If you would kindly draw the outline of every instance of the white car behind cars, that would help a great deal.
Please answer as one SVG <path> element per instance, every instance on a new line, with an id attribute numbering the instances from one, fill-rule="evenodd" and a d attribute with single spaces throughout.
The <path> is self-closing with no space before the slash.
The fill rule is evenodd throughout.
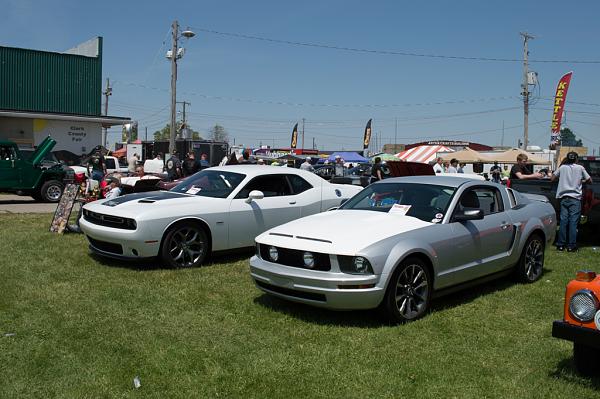
<path id="1" fill-rule="evenodd" d="M 126 259 L 160 257 L 168 265 L 174 267 L 189 267 L 201 265 L 210 252 L 253 246 L 255 237 L 269 228 L 335 207 L 361 191 L 361 187 L 331 184 L 313 173 L 291 168 L 279 168 L 255 165 L 236 165 L 205 169 L 191 176 L 169 191 L 139 193 L 126 195 L 115 199 L 98 201 L 85 205 L 80 225 L 89 242 L 91 250 L 101 255 Z"/>

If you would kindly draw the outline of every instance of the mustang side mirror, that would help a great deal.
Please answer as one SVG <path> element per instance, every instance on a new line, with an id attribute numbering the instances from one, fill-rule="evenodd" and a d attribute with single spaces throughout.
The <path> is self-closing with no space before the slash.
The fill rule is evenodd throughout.
<path id="1" fill-rule="evenodd" d="M 246 203 L 250 203 L 254 200 L 262 199 L 264 198 L 264 194 L 262 191 L 256 190 L 254 190 L 250 192 L 248 197 L 245 201 Z"/>
<path id="2" fill-rule="evenodd" d="M 453 218 L 454 221 L 458 222 L 462 222 L 470 220 L 478 220 L 483 219 L 484 215 L 483 210 L 479 209 L 471 208 L 467 208 L 469 209 L 461 210 L 456 212 Z"/>

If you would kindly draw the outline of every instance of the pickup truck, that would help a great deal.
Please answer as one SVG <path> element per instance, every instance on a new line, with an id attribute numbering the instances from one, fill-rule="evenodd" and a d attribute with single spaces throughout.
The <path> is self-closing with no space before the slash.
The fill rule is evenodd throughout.
<path id="1" fill-rule="evenodd" d="M 600 224 L 600 157 L 590 156 L 584 156 L 579 158 L 579 164 L 585 168 L 592 178 L 593 183 L 589 184 L 584 184 L 583 188 L 582 209 L 580 224 L 596 225 Z M 558 215 L 560 215 L 560 202 L 556 197 L 556 193 L 558 180 L 551 182 L 549 178 L 534 180 L 521 180 L 513 179 L 508 181 L 507 185 L 515 190 L 524 193 L 529 193 L 542 195 L 547 197 Z"/>
<path id="2" fill-rule="evenodd" d="M 64 167 L 60 163 L 48 162 L 45 158 L 57 142 L 48 135 L 32 154 L 21 153 L 16 143 L 9 141 L 0 141 L 0 192 L 13 192 L 18 194 L 29 195 L 38 201 L 49 202 L 59 202 L 64 186 L 63 181 L 68 178 L 73 178 L 73 172 Z"/>

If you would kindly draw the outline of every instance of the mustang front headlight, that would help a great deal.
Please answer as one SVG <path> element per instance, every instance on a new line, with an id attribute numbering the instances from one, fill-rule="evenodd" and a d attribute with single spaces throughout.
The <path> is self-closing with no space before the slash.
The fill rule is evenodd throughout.
<path id="1" fill-rule="evenodd" d="M 306 267 L 311 269 L 314 268 L 315 264 L 314 256 L 312 253 L 308 252 L 304 252 L 303 255 L 303 260 L 304 264 Z"/>
<path id="2" fill-rule="evenodd" d="M 278 261 L 279 255 L 277 248 L 273 246 L 272 246 L 270 247 L 269 248 L 269 256 L 271 261 L 276 262 Z"/>
<path id="3" fill-rule="evenodd" d="M 599 306 L 598 300 L 592 291 L 584 289 L 576 292 L 571 298 L 569 304 L 569 310 L 572 316 L 577 320 L 581 322 L 589 322 L 593 320 Z"/>
<path id="4" fill-rule="evenodd" d="M 371 265 L 369 261 L 365 257 L 359 256 L 354 257 L 350 256 L 338 256 L 338 261 L 340 266 L 340 270 L 345 273 L 352 274 L 373 274 L 373 270 Z"/>

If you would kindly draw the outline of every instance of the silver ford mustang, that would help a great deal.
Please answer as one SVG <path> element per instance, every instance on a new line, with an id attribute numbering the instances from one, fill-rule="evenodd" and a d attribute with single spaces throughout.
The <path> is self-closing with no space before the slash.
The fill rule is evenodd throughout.
<path id="1" fill-rule="evenodd" d="M 269 294 L 290 300 L 333 309 L 365 309 L 381 307 L 393 322 L 401 322 L 420 318 L 427 310 L 432 298 L 471 283 L 481 282 L 513 272 L 522 282 L 530 283 L 539 279 L 542 274 L 545 245 L 554 239 L 557 215 L 544 197 L 522 194 L 497 184 L 450 176 L 416 176 L 390 179 L 370 185 L 336 210 L 299 219 L 268 230 L 256 238 L 256 255 L 249 260 L 251 274 L 258 288 Z"/>

